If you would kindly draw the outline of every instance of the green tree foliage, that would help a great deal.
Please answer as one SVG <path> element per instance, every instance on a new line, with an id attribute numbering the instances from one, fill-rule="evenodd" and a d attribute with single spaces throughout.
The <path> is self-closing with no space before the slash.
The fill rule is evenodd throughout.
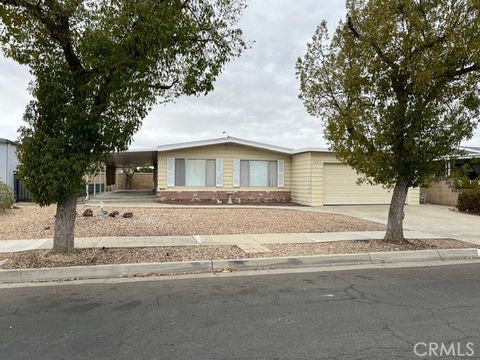
<path id="1" fill-rule="evenodd" d="M 451 169 L 452 167 L 450 178 L 447 180 L 451 183 L 451 187 L 456 191 L 469 190 L 475 190 L 480 191 L 480 180 L 479 175 L 477 171 L 480 165 L 480 158 L 470 158 L 472 159 L 460 160 L 451 160 Z"/>
<path id="2" fill-rule="evenodd" d="M 240 55 L 246 47 L 240 30 L 236 25 L 244 5 L 241 0 L 0 0 L 0 45 L 5 55 L 29 67 L 34 79 L 29 87 L 34 98 L 27 107 L 24 117 L 26 124 L 21 130 L 19 156 L 20 160 L 19 177 L 40 205 L 66 202 L 81 186 L 82 176 L 90 164 L 100 162 L 107 153 L 126 149 L 151 107 L 158 102 L 167 102 L 183 95 L 201 95 L 211 91 L 225 64 L 231 59 Z"/>
<path id="3" fill-rule="evenodd" d="M 480 189 L 478 188 L 468 189 L 459 193 L 457 203 L 457 207 L 460 211 L 478 215 L 480 215 Z"/>
<path id="4" fill-rule="evenodd" d="M 300 81 L 301 97 L 309 114 L 325 119 L 326 127 L 325 136 L 341 160 L 355 168 L 365 181 L 394 188 L 386 240 L 403 241 L 403 208 L 408 188 L 429 184 L 435 171 L 435 160 L 452 155 L 456 146 L 463 140 L 471 137 L 478 122 L 480 100 L 479 96 L 480 44 L 479 1 L 469 0 L 349 0 L 347 4 L 347 16 L 338 25 L 331 37 L 324 21 L 319 25 L 305 55 L 297 64 L 297 75 Z"/>
<path id="5" fill-rule="evenodd" d="M 12 190 L 8 185 L 1 181 L 0 182 L 0 209 L 4 212 L 12 207 L 14 203 L 14 194 Z"/>

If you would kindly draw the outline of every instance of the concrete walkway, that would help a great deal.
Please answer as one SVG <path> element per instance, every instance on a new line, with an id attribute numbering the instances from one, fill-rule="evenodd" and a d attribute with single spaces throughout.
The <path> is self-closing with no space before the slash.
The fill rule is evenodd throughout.
<path id="1" fill-rule="evenodd" d="M 174 236 L 110 237 L 101 237 L 79 238 L 74 239 L 76 248 L 117 248 L 140 247 L 173 246 L 210 245 L 236 245 L 246 252 L 250 253 L 269 252 L 268 248 L 261 245 L 264 244 L 282 244 L 305 243 L 382 239 L 384 235 L 384 231 L 366 231 L 362 232 L 341 232 L 319 233 L 293 233 L 214 235 Z M 53 245 L 53 239 L 32 239 L 28 240 L 0 240 L 0 253 L 15 252 L 39 249 L 51 249 Z M 438 238 L 438 236 L 426 233 L 415 231 L 406 231 L 404 235 L 408 238 L 423 239 Z"/>
<path id="2" fill-rule="evenodd" d="M 154 201 L 154 195 L 153 191 L 143 190 L 128 190 L 126 191 L 117 191 L 102 193 L 94 196 L 90 196 L 90 199 L 85 201 L 85 204 L 90 205 L 99 205 L 101 201 L 105 206 L 133 207 L 139 206 L 140 207 L 151 207 L 156 204 Z"/>

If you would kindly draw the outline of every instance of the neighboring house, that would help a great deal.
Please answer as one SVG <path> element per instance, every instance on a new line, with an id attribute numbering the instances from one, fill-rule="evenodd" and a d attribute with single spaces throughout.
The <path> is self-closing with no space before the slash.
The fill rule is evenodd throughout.
<path id="1" fill-rule="evenodd" d="M 452 160 L 442 160 L 445 165 L 445 180 L 441 180 L 430 185 L 430 187 L 421 189 L 421 196 L 424 202 L 434 204 L 452 206 L 456 206 L 459 193 L 459 191 L 454 191 L 448 181 L 448 178 L 452 170 Z M 472 164 L 472 159 L 476 159 L 480 158 L 480 147 L 469 147 L 463 146 L 458 148 L 463 151 L 463 155 L 455 159 L 454 166 L 461 166 L 466 163 L 471 163 L 472 173 L 468 175 L 471 180 L 479 180 L 480 176 L 480 165 L 476 164 Z"/>
<path id="2" fill-rule="evenodd" d="M 154 166 L 154 171 L 151 177 L 156 194 L 156 200 L 160 202 L 226 202 L 241 203 L 266 202 L 293 202 L 310 206 L 360 204 L 389 204 L 392 194 L 381 186 L 361 185 L 356 184 L 359 177 L 351 167 L 344 165 L 336 158 L 336 154 L 324 148 L 306 148 L 297 150 L 230 137 L 216 139 L 165 145 L 152 150 L 132 151 L 112 154 L 109 167 L 123 167 Z M 419 189 L 410 189 L 407 204 L 419 204 Z"/>
<path id="3" fill-rule="evenodd" d="M 18 165 L 18 159 L 16 153 L 16 148 L 18 143 L 6 139 L 0 138 L 0 181 L 5 182 L 13 191 L 14 187 L 14 173 L 17 169 Z"/>

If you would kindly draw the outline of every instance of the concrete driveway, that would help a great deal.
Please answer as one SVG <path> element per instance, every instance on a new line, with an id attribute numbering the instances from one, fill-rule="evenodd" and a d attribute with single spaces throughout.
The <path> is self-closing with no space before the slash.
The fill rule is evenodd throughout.
<path id="1" fill-rule="evenodd" d="M 429 205 L 407 206 L 405 208 L 406 215 L 404 223 L 405 229 L 427 233 L 442 237 L 452 238 L 471 242 L 480 245 L 480 216 L 465 214 L 453 211 L 451 207 L 427 204 Z M 316 211 L 321 211 L 342 214 L 386 224 L 388 215 L 388 205 L 376 205 L 374 206 L 328 206 L 315 208 Z"/>

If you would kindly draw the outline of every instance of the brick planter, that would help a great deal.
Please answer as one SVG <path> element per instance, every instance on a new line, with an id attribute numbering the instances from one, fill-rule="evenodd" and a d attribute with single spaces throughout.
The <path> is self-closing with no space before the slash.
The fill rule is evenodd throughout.
<path id="1" fill-rule="evenodd" d="M 158 191 L 155 200 L 162 203 L 209 203 L 216 204 L 220 202 L 223 203 L 227 203 L 229 195 L 227 194 L 232 194 L 232 199 L 233 203 L 240 204 L 244 203 L 248 204 L 257 203 L 287 203 L 291 202 L 291 195 L 290 191 L 235 191 L 231 192 L 223 191 L 171 191 L 166 190 L 162 191 Z"/>

